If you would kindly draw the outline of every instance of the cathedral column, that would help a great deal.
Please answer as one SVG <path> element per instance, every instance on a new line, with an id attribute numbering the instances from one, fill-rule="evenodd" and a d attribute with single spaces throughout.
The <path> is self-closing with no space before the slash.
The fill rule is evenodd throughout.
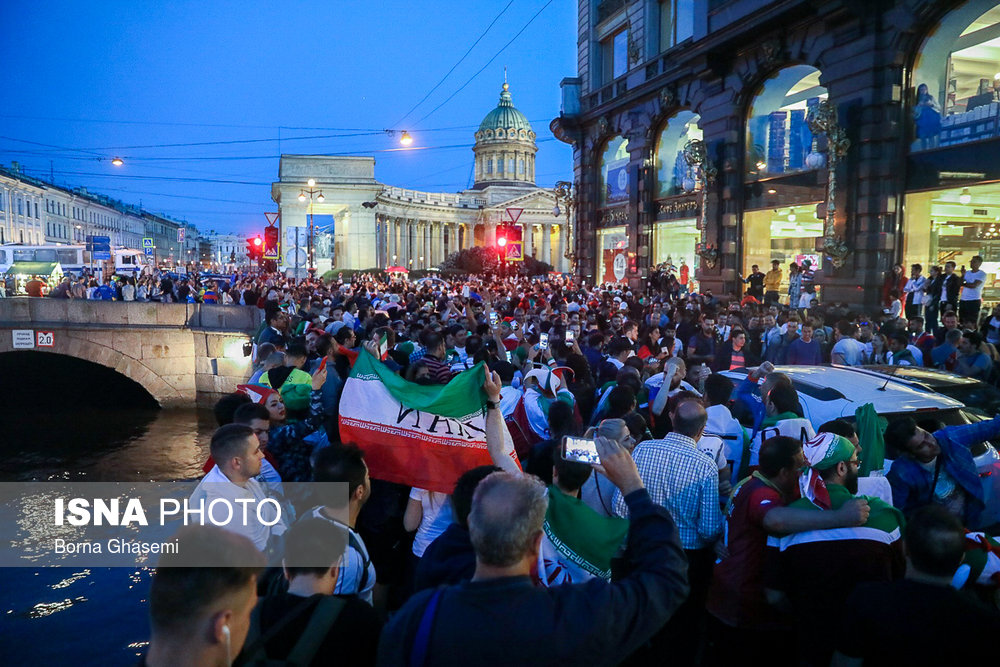
<path id="1" fill-rule="evenodd" d="M 414 221 L 408 218 L 405 222 L 404 227 L 405 238 L 404 239 L 404 259 L 406 268 L 414 268 L 410 262 L 415 259 L 413 250 L 414 234 Z"/>
<path id="2" fill-rule="evenodd" d="M 492 247 L 496 245 L 496 223 L 492 222 L 486 222 L 486 232 L 484 242 L 487 247 Z"/>
<path id="3" fill-rule="evenodd" d="M 422 238 L 421 251 L 420 255 L 423 257 L 422 268 L 427 269 L 430 265 L 430 221 L 424 220 L 422 228 Z"/>
<path id="4" fill-rule="evenodd" d="M 566 271 L 565 265 L 566 261 L 565 256 L 565 242 L 567 229 L 565 224 L 558 224 L 557 245 L 557 251 L 556 264 L 554 265 L 558 270 L 563 272 Z"/>
<path id="5" fill-rule="evenodd" d="M 551 264 L 555 267 L 556 263 L 552 261 L 551 252 L 551 224 L 544 224 L 541 226 L 542 232 L 542 261 Z"/>
<path id="6" fill-rule="evenodd" d="M 523 239 L 523 255 L 535 257 L 534 244 L 534 224 L 526 224 L 524 228 Z"/>
<path id="7" fill-rule="evenodd" d="M 449 255 L 459 251 L 459 224 L 453 222 L 450 226 L 450 232 L 451 234 L 449 242 Z"/>
<path id="8" fill-rule="evenodd" d="M 465 223 L 465 230 L 464 249 L 471 249 L 475 243 L 475 238 L 476 222 Z"/>

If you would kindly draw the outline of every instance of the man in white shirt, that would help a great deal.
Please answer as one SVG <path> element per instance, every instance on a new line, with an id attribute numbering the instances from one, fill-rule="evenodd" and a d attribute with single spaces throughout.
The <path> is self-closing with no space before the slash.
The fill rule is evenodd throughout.
<path id="1" fill-rule="evenodd" d="M 905 313 L 907 320 L 921 316 L 921 310 L 924 302 L 927 283 L 927 279 L 922 274 L 922 266 L 914 263 L 911 267 L 911 275 L 904 288 L 904 293 L 908 295 L 906 300 Z"/>
<path id="2" fill-rule="evenodd" d="M 725 485 L 720 479 L 720 491 L 726 496 L 730 485 L 735 486 L 743 455 L 743 429 L 739 422 L 733 417 L 728 405 L 734 390 L 732 379 L 717 373 L 709 376 L 705 382 L 706 411 L 708 418 L 705 428 L 705 435 L 715 436 L 722 440 L 724 447 L 724 457 L 728 464 L 730 473 Z"/>
<path id="3" fill-rule="evenodd" d="M 277 538 L 284 532 L 289 523 L 276 500 L 269 499 L 266 490 L 254 477 L 260 474 L 263 455 L 260 443 L 250 427 L 242 424 L 229 424 L 218 428 L 211 439 L 210 450 L 216 464 L 197 486 L 189 502 L 189 508 L 198 509 L 204 500 L 204 523 L 208 523 L 210 515 L 216 524 L 225 529 L 245 536 L 273 562 L 280 558 L 280 544 Z M 222 526 L 220 520 L 228 515 L 227 503 L 232 512 L 227 523 Z M 217 500 L 225 501 L 215 504 L 210 512 L 210 505 Z"/>
<path id="4" fill-rule="evenodd" d="M 857 339 L 858 329 L 855 325 L 846 320 L 842 320 L 837 323 L 835 331 L 836 342 L 831 351 L 831 363 L 836 365 L 859 366 L 863 362 L 864 345 Z"/>
<path id="5" fill-rule="evenodd" d="M 982 257 L 976 255 L 970 261 L 971 271 L 963 271 L 961 279 L 961 288 L 958 313 L 960 324 L 970 323 L 973 329 L 978 329 L 978 320 L 982 302 L 982 294 L 987 276 L 985 272 L 979 269 L 983 262 Z"/>
<path id="6" fill-rule="evenodd" d="M 358 514 L 371 495 L 371 481 L 363 453 L 353 444 L 334 447 L 326 447 L 317 452 L 313 467 L 313 481 L 325 483 L 346 483 L 348 490 L 348 503 L 346 518 L 342 507 L 319 506 L 312 509 L 305 515 L 326 520 L 348 529 L 348 545 L 333 594 L 342 595 L 355 594 L 369 604 L 373 604 L 373 589 L 376 582 L 376 572 L 366 545 L 356 530 Z"/>

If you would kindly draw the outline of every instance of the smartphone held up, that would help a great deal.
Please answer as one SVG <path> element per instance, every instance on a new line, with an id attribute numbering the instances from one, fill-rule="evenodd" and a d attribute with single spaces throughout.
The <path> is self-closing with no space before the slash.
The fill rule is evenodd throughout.
<path id="1" fill-rule="evenodd" d="M 560 451 L 561 456 L 564 460 L 585 463 L 591 465 L 600 465 L 600 458 L 597 449 L 595 440 L 586 438 L 571 436 L 564 436 L 561 442 Z"/>

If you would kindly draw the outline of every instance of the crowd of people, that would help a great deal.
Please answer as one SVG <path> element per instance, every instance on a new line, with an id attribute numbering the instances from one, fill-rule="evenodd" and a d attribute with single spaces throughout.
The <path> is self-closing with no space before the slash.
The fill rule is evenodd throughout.
<path id="1" fill-rule="evenodd" d="M 296 507 L 297 521 L 231 528 L 189 527 L 178 538 L 258 567 L 172 568 L 168 556 L 159 564 L 150 597 L 152 636 L 144 664 L 259 664 L 264 658 L 319 665 L 339 658 L 362 664 L 735 664 L 970 664 L 993 653 L 992 631 L 1000 630 L 1000 552 L 970 448 L 1000 435 L 1000 418 L 937 430 L 908 417 L 883 424 L 876 437 L 849 421 L 808 422 L 791 378 L 775 370 L 779 364 L 949 364 L 979 368 L 961 348 L 983 349 L 978 313 L 947 300 L 940 329 L 928 332 L 915 303 L 869 314 L 817 299 L 815 274 L 806 262 L 795 268 L 798 299 L 782 303 L 780 266 L 745 277 L 746 295 L 728 298 L 689 292 L 670 272 L 655 274 L 642 292 L 617 284 L 586 286 L 566 277 L 406 281 L 361 274 L 349 280 L 295 282 L 276 275 L 238 275 L 225 289 L 228 303 L 260 306 L 264 321 L 255 336 L 254 369 L 246 384 L 214 406 L 218 423 L 200 492 L 252 499 L 278 494 L 286 482 L 346 483 L 347 507 Z M 342 441 L 338 421 L 342 390 L 362 353 L 417 386 L 446 385 L 462 372 L 480 373 L 490 463 L 461 474 L 451 494 L 385 481 L 355 443 Z M 877 497 L 859 493 L 862 460 L 884 442 L 886 467 L 869 473 L 887 492 Z M 281 567 L 300 551 L 334 543 L 327 568 Z M 593 443 L 595 464 L 569 460 L 561 446 L 567 436 Z M 736 383 L 722 372 L 748 368 L 746 379 Z M 507 433 L 517 456 L 504 452 Z"/>

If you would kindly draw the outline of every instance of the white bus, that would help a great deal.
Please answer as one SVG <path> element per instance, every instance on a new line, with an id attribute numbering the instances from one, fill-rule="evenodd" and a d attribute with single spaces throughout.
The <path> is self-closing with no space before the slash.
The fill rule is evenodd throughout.
<path id="1" fill-rule="evenodd" d="M 37 245 L 9 244 L 0 246 L 0 275 L 4 274 L 14 262 L 56 262 L 60 264 L 64 273 L 80 275 L 89 264 L 84 245 Z"/>
<path id="2" fill-rule="evenodd" d="M 115 273 L 122 275 L 130 275 L 138 277 L 146 267 L 144 252 L 139 250 L 125 249 L 118 249 L 113 252 L 115 267 Z"/>

